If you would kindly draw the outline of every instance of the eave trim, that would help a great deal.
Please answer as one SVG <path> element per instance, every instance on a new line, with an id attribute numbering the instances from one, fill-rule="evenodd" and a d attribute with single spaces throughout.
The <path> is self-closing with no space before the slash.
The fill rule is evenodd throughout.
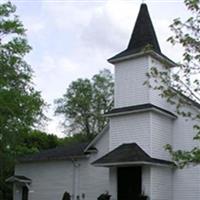
<path id="1" fill-rule="evenodd" d="M 146 51 L 141 51 L 141 52 L 128 55 L 117 58 L 111 58 L 107 60 L 109 63 L 113 64 L 118 63 L 123 61 L 128 60 L 135 58 L 140 57 L 147 55 L 149 55 L 157 59 L 162 62 L 165 62 L 167 66 L 172 67 L 178 66 L 177 65 L 177 63 L 176 63 L 165 56 L 164 55 L 160 55 L 154 51 L 153 50 L 150 50 Z"/>
<path id="2" fill-rule="evenodd" d="M 109 112 L 104 114 L 106 117 L 110 117 L 124 115 L 135 113 L 141 112 L 145 112 L 152 111 L 162 114 L 164 114 L 164 115 L 173 119 L 175 119 L 178 117 L 175 114 L 166 110 L 152 104 L 140 104 L 142 105 L 131 106 L 119 108 L 114 109 Z"/>
<path id="3" fill-rule="evenodd" d="M 145 165 L 160 166 L 171 167 L 175 165 L 172 163 L 170 164 L 158 163 L 143 161 L 137 161 L 135 162 L 124 162 L 108 163 L 104 163 L 100 164 L 102 163 L 93 164 L 94 166 L 99 167 L 106 167 L 121 166 L 125 166 L 140 165 Z"/>

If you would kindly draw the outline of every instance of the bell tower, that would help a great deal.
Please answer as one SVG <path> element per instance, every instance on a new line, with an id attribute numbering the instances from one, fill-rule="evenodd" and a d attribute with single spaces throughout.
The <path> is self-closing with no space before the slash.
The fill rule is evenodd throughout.
<path id="1" fill-rule="evenodd" d="M 147 79 L 146 75 L 150 68 L 155 65 L 159 67 L 164 67 L 162 63 L 171 67 L 175 64 L 168 58 L 162 54 L 151 19 L 149 14 L 148 9 L 146 4 L 142 3 L 139 12 L 130 40 L 126 49 L 120 53 L 109 59 L 108 58 L 108 62 L 114 64 L 115 68 L 115 108 L 119 108 L 124 107 L 145 104 L 152 103 L 161 106 L 161 99 L 155 99 L 154 97 L 159 95 L 155 94 L 155 91 L 151 91 L 144 83 Z"/>
<path id="2" fill-rule="evenodd" d="M 110 120 L 110 150 L 111 150 L 124 143 L 128 143 L 135 142 L 150 155 L 168 159 L 169 155 L 163 148 L 167 140 L 169 145 L 171 141 L 171 135 L 170 130 L 171 124 L 171 120 L 176 118 L 176 117 L 171 110 L 171 107 L 164 98 L 159 95 L 160 91 L 152 89 L 143 83 L 148 80 L 147 73 L 150 71 L 151 67 L 155 67 L 159 70 L 164 70 L 168 67 L 172 67 L 176 64 L 163 54 L 160 48 L 148 10 L 147 5 L 142 3 L 139 12 L 130 40 L 126 49 L 108 60 L 110 63 L 114 64 L 115 70 L 115 83 L 114 108 L 106 114 Z M 163 130 L 167 130 L 165 135 L 170 137 L 167 139 L 163 139 Z M 165 127 L 166 124 L 170 124 L 168 128 Z M 159 145 L 157 145 L 157 140 L 159 140 Z M 152 126 L 152 124 L 157 124 L 156 126 Z M 161 123 L 162 118 L 164 122 Z"/>

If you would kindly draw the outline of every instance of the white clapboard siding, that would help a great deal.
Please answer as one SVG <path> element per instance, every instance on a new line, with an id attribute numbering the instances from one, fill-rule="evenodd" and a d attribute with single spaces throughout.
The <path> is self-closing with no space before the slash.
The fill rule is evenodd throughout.
<path id="1" fill-rule="evenodd" d="M 115 100 L 114 98 L 115 103 L 115 107 L 122 107 L 135 105 L 142 104 L 149 102 L 149 93 L 148 87 L 143 85 L 143 84 L 147 79 L 146 72 L 147 74 L 148 68 L 148 57 L 141 57 L 133 60 L 129 60 L 115 64 Z"/>
<path id="2" fill-rule="evenodd" d="M 101 138 L 95 145 L 98 150 L 98 153 L 95 153 L 89 157 L 84 159 L 80 159 L 76 161 L 77 168 L 75 169 L 71 161 L 55 161 L 41 162 L 27 163 L 17 164 L 15 168 L 15 174 L 25 176 L 32 179 L 32 183 L 30 187 L 29 198 L 31 200 L 61 200 L 64 192 L 67 191 L 71 194 L 75 191 L 73 190 L 74 180 L 74 169 L 76 172 L 76 196 L 79 195 L 81 200 L 85 200 L 82 198 L 84 194 L 86 200 L 92 200 L 97 199 L 98 196 L 109 189 L 109 170 L 106 168 L 100 168 L 92 166 L 90 163 L 102 156 L 108 152 L 109 134 L 105 133 Z M 14 200 L 21 200 L 21 193 L 20 189 L 14 188 Z"/>

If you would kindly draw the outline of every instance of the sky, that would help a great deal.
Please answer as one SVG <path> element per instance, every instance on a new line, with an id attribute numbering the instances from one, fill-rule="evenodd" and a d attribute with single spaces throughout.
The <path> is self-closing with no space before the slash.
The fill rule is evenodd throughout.
<path id="1" fill-rule="evenodd" d="M 65 93 L 68 86 L 71 82 L 79 78 L 89 78 L 103 69 L 106 68 L 113 72 L 114 67 L 106 61 L 107 59 L 125 49 L 128 43 L 142 0 L 73 0 L 11 0 L 11 2 L 17 6 L 17 13 L 27 30 L 27 36 L 29 43 L 33 49 L 31 53 L 26 56 L 26 61 L 31 65 L 34 72 L 34 80 L 35 88 L 41 92 L 42 96 L 50 106 L 46 114 L 51 119 L 43 129 L 49 133 L 53 133 L 61 137 L 65 135 L 60 125 L 61 118 L 53 114 L 55 109 L 54 100 L 61 97 Z M 180 17 L 186 20 L 189 14 L 182 0 L 146 0 L 151 17 L 161 48 L 162 52 L 174 61 L 179 61 L 181 57 L 181 51 L 180 47 L 174 47 L 166 41 L 168 37 L 172 35 L 170 31 L 169 26 L 172 22 L 174 18 Z"/>

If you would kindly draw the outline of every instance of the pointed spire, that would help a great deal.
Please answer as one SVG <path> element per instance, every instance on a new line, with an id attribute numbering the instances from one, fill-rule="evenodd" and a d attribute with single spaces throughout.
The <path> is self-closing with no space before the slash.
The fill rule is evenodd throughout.
<path id="1" fill-rule="evenodd" d="M 131 38 L 129 42 L 128 47 L 127 49 L 130 50 L 140 51 L 147 45 L 151 45 L 152 50 L 156 51 L 157 53 L 161 53 L 161 51 L 159 45 L 154 29 L 148 10 L 147 5 L 143 3 L 144 4 L 141 4 L 140 10 L 136 21 L 134 29 L 132 33 Z"/>
<path id="2" fill-rule="evenodd" d="M 126 50 L 118 54 L 112 58 L 107 61 L 113 62 L 111 61 L 115 59 L 116 59 L 133 54 L 141 52 L 148 44 L 150 48 L 156 52 L 156 53 L 161 54 L 160 46 L 159 45 L 154 29 L 148 10 L 147 5 L 144 3 L 142 3 L 140 9 L 135 25 L 135 26 L 132 33 L 128 46 Z"/>

